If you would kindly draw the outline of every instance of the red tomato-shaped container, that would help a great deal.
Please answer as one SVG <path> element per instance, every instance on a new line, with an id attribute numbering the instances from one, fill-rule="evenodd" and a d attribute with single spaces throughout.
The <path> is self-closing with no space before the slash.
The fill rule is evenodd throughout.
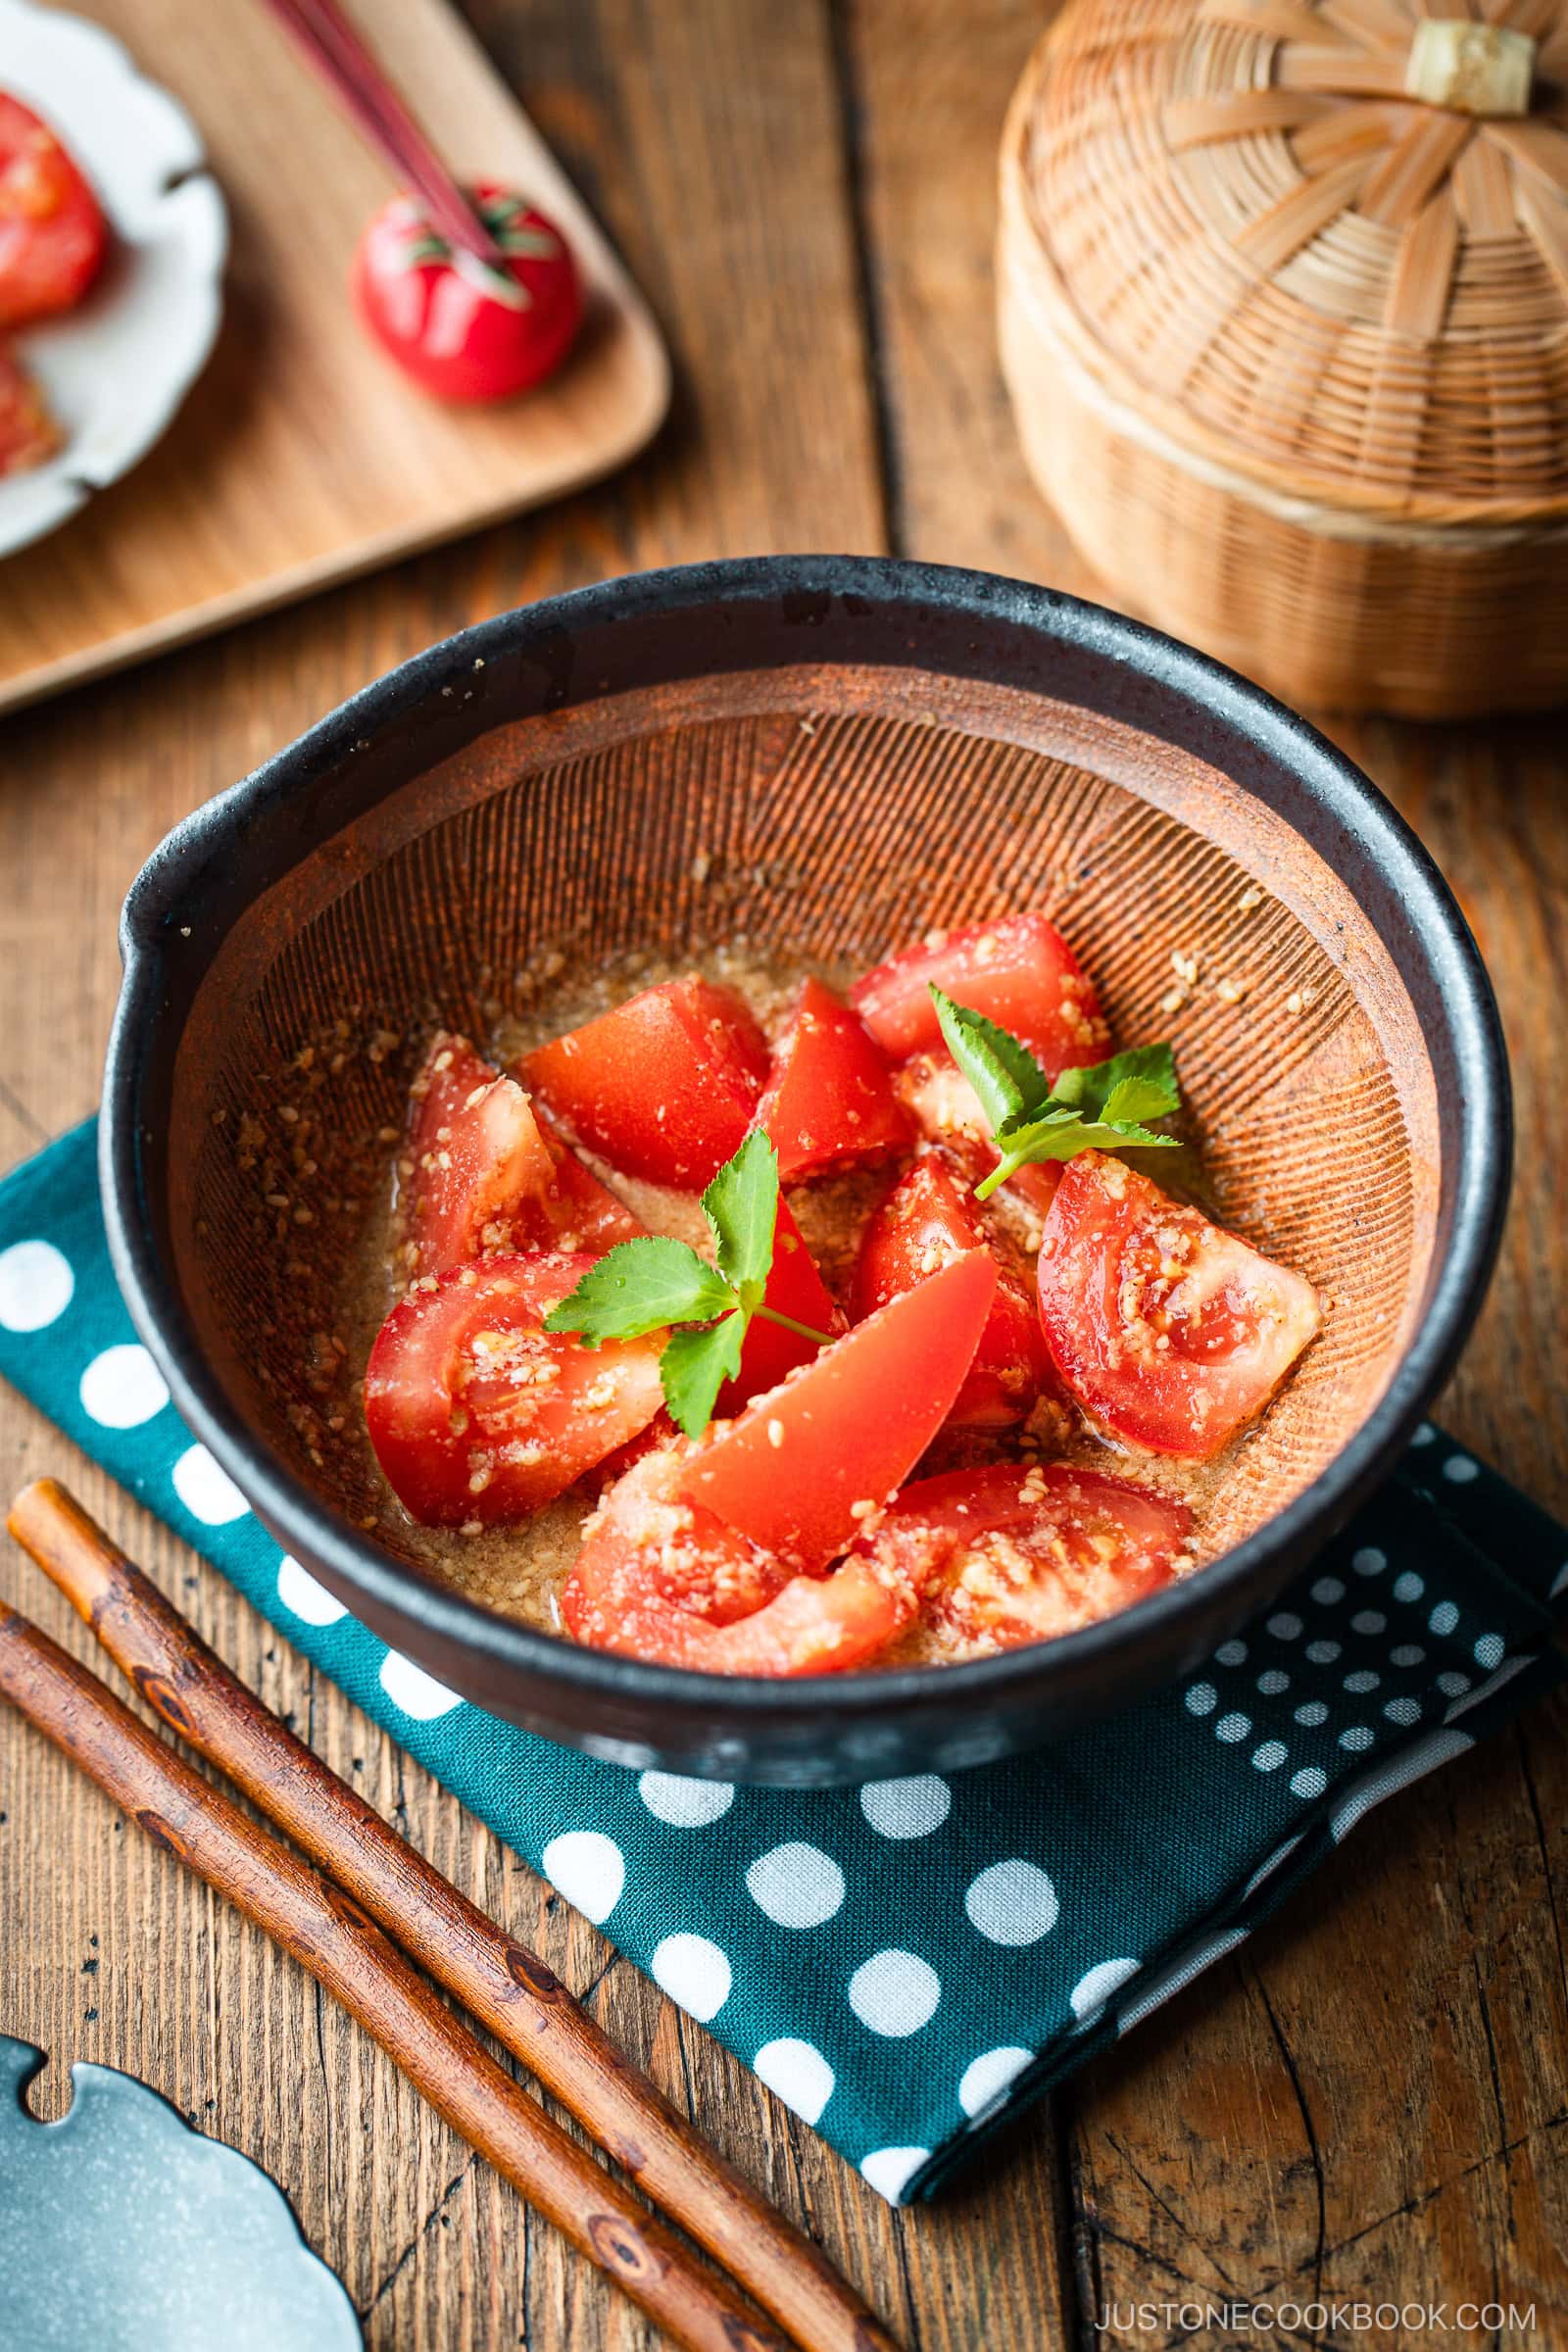
<path id="1" fill-rule="evenodd" d="M 579 275 L 568 245 L 553 223 L 513 192 L 485 182 L 470 191 L 472 206 L 506 259 L 497 269 L 452 246 L 431 224 L 413 197 L 396 196 L 373 218 L 361 238 L 350 272 L 354 300 L 368 329 L 407 374 L 439 399 L 462 403 L 495 402 L 519 394 L 547 378 L 564 361 L 578 331 L 583 308 Z"/>

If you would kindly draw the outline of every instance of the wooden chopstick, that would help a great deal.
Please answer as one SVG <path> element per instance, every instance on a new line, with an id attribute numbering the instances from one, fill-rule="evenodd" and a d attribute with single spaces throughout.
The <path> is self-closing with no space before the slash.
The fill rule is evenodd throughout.
<path id="1" fill-rule="evenodd" d="M 664 2211 L 702 2243 L 808 2352 L 897 2352 L 892 2338 L 818 2248 L 731 2168 L 603 2033 L 544 1963 L 468 1901 L 245 1688 L 157 1589 L 57 1483 L 40 1480 L 19 1494 L 8 1517 L 9 1530 L 72 1601 L 149 1704 L 202 1755 L 217 1766 L 521 2061 Z"/>
<path id="2" fill-rule="evenodd" d="M 504 259 L 496 243 L 360 34 L 333 0 L 267 0 L 270 7 L 366 137 L 400 179 L 416 189 L 434 224 L 450 242 L 493 266 Z"/>
<path id="3" fill-rule="evenodd" d="M 790 2352 L 783 2337 L 744 2306 L 727 2280 L 700 2267 L 672 2233 L 549 2118 L 442 2001 L 348 1893 L 308 1866 L 179 1757 L 94 1676 L 17 1611 L 0 1602 L 0 1690 L 153 1838 L 287 1949 L 358 2020 L 446 2121 L 689 2352 Z"/>

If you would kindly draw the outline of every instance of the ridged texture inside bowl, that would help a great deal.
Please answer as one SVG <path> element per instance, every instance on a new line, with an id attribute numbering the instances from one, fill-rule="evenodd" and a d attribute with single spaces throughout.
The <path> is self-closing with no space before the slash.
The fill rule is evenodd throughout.
<path id="1" fill-rule="evenodd" d="M 483 1035 L 629 952 L 676 962 L 741 937 L 760 954 L 864 963 L 931 928 L 1035 906 L 1055 915 L 1098 982 L 1120 1041 L 1174 1038 L 1210 1194 L 1230 1223 L 1312 1279 L 1330 1299 L 1326 1332 L 1231 1471 L 1213 1506 L 1211 1548 L 1253 1530 L 1323 1468 L 1384 1390 L 1420 1306 L 1431 1252 L 1438 1165 L 1435 1096 L 1414 1014 L 1375 931 L 1348 889 L 1278 815 L 1195 760 L 1040 698 L 912 673 L 827 668 L 688 683 L 507 727 L 413 784 L 305 860 L 238 924 L 205 980 L 179 1052 L 172 1152 L 176 1266 L 196 1326 L 236 1401 L 306 1483 L 356 1523 L 382 1511 L 386 1497 L 366 1471 L 354 1352 L 340 1348 L 344 1273 L 371 1217 L 421 1043 L 438 1023 Z M 413 1558 L 386 1512 L 380 1538 Z"/>

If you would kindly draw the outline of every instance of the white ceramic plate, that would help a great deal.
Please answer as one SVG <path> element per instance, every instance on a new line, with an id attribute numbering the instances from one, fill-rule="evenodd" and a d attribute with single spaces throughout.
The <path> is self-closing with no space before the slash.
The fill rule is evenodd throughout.
<path id="1" fill-rule="evenodd" d="M 17 351 L 37 378 L 68 441 L 59 455 L 41 466 L 0 480 L 0 557 L 24 546 L 65 522 L 94 492 L 123 475 L 163 434 L 211 351 L 219 325 L 227 232 L 226 211 L 192 121 L 169 94 L 142 77 L 121 43 L 84 20 L 23 0 L 0 0 L 0 86 L 32 108 L 57 133 L 93 185 L 116 241 L 100 279 L 75 311 L 16 336 Z"/>

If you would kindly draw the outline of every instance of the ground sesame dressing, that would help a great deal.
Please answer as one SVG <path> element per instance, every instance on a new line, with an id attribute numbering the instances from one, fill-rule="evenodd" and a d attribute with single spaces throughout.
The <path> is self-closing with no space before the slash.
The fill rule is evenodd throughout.
<path id="1" fill-rule="evenodd" d="M 337 1442 L 352 1446 L 365 1488 L 379 1500 L 366 1520 L 432 1573 L 486 1606 L 550 1632 L 562 1631 L 559 1592 L 600 1500 L 591 1476 L 518 1525 L 429 1527 L 416 1523 L 386 1488 L 369 1446 L 355 1382 L 356 1406 Z M 597 1016 L 638 991 L 693 970 L 744 997 L 772 1044 L 783 1031 L 802 981 L 809 972 L 841 990 L 854 975 L 820 963 L 760 959 L 741 946 L 672 965 L 634 956 L 617 961 L 584 988 L 567 986 L 563 956 L 541 956 L 525 993 L 527 1013 L 497 1011 L 488 1034 L 474 1040 L 481 1054 L 504 1067 L 528 1051 Z M 1017 1460 L 1026 1499 L 1040 1491 L 1035 1465 L 1047 1460 L 1099 1469 L 1188 1504 L 1195 1531 L 1175 1572 L 1188 1574 L 1205 1559 L 1204 1525 L 1250 1433 L 1245 1432 L 1210 1462 L 1185 1463 L 1149 1453 L 1095 1431 L 1074 1405 L 1042 1396 L 1021 1429 L 940 1437 L 913 1476 Z M 383 1170 L 378 1196 L 352 1256 L 333 1340 L 334 1360 L 363 1368 L 381 1322 L 410 1280 L 399 1254 L 397 1200 L 416 1172 L 400 1129 L 380 1130 Z M 966 1631 L 963 1594 L 1020 1597 L 1032 1568 L 1026 1551 L 1007 1535 L 989 1531 L 959 1559 L 953 1587 L 956 1599 L 940 1624 L 919 1623 L 879 1656 L 879 1667 L 955 1660 L 990 1649 L 982 1613 Z M 904 1161 L 786 1188 L 787 1200 L 828 1289 L 843 1305 L 866 1224 Z M 708 1254 L 709 1235 L 696 1196 L 629 1178 L 586 1153 L 594 1172 L 651 1232 L 668 1233 Z M 1029 1200 L 1004 1187 L 990 1202 L 999 1239 L 1032 1288 L 1042 1221 Z M 549 1362 L 532 1360 L 526 1339 L 501 1333 L 481 1335 L 523 1383 L 555 1377 Z M 1186 1151 L 1168 1154 L 1159 1176 L 1172 1190 L 1201 1197 L 1197 1164 Z M 1190 1237 L 1174 1228 L 1160 1277 L 1173 1283 L 1189 1275 Z M 679 1565 L 682 1529 L 672 1511 L 665 1529 L 672 1571 Z M 882 1498 L 868 1497 L 855 1505 L 862 1526 L 874 1527 Z M 776 1419 L 766 1429 L 771 1445 L 782 1446 L 784 1429 Z M 488 1480 L 482 1461 L 469 1482 L 476 1494 Z M 404 1042 L 387 1033 L 383 1051 Z"/>

